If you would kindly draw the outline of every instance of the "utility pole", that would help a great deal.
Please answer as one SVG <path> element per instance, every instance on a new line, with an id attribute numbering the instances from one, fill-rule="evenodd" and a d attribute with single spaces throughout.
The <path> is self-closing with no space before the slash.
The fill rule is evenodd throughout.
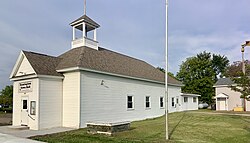
<path id="1" fill-rule="evenodd" d="M 165 122 L 166 126 L 166 140 L 169 140 L 168 125 L 168 0 L 166 0 L 166 42 L 165 53 L 166 51 L 165 56 L 166 59 L 165 63 L 166 61 L 165 66 L 165 116 L 166 120 L 165 118 L 166 124 Z"/>
<path id="2" fill-rule="evenodd" d="M 245 76 L 245 65 L 244 54 L 244 50 L 245 44 L 243 44 L 241 49 L 242 55 L 242 71 Z"/>

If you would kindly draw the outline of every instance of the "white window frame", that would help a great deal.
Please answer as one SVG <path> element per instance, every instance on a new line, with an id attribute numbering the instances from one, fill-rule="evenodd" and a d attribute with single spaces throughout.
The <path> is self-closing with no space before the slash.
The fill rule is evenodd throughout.
<path id="1" fill-rule="evenodd" d="M 184 103 L 188 103 L 188 97 L 184 97 L 183 101 L 184 100 Z M 186 102 L 185 100 L 186 98 L 187 100 Z"/>
<path id="2" fill-rule="evenodd" d="M 171 107 L 175 107 L 175 97 L 172 97 L 171 100 Z"/>
<path id="3" fill-rule="evenodd" d="M 163 109 L 164 109 L 164 97 L 162 95 L 160 98 L 159 104 L 160 102 L 160 108 Z M 162 100 L 162 104 L 163 102 L 162 106 L 163 105 L 161 108 L 161 98 Z"/>
<path id="4" fill-rule="evenodd" d="M 127 95 L 126 103 L 127 107 L 127 110 L 134 110 L 135 109 L 134 104 L 134 96 L 132 95 Z M 132 108 L 129 108 L 128 106 L 129 100 L 128 102 L 128 97 L 132 97 Z"/>
<path id="5" fill-rule="evenodd" d="M 193 97 L 193 103 L 197 103 L 197 97 Z M 194 101 L 194 99 L 195 99 L 195 100 Z"/>
<path id="6" fill-rule="evenodd" d="M 145 97 L 145 108 L 147 109 L 151 109 L 151 97 L 149 96 L 146 96 Z M 149 103 L 149 107 L 147 107 L 147 102 L 148 102 L 150 102 Z M 147 97 L 148 97 L 148 101 L 147 100 Z"/>

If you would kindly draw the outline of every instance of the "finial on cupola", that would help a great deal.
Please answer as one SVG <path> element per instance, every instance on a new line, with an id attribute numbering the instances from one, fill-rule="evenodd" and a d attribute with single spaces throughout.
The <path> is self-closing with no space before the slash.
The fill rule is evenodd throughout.
<path id="1" fill-rule="evenodd" d="M 86 0 L 84 0 L 84 15 L 86 15 Z"/>

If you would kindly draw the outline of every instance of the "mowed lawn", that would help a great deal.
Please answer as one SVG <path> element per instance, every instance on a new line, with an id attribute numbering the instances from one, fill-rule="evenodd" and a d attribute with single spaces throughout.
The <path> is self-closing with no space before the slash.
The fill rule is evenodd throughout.
<path id="1" fill-rule="evenodd" d="M 208 143 L 212 142 L 223 143 L 250 143 L 250 117 L 237 116 L 227 115 L 214 115 L 195 112 L 181 112 L 179 113 L 173 113 L 169 114 L 169 123 L 170 139 L 169 143 L 181 142 L 194 143 Z M 159 117 L 161 118 L 152 119 L 141 121 L 133 122 L 131 125 L 131 130 L 124 132 L 118 133 L 111 137 L 103 135 L 88 135 L 86 129 L 83 129 L 50 135 L 33 137 L 32 139 L 43 141 L 51 143 L 71 143 L 69 142 L 83 143 L 94 142 L 92 143 L 111 142 L 121 143 L 152 142 L 165 142 L 165 117 Z"/>

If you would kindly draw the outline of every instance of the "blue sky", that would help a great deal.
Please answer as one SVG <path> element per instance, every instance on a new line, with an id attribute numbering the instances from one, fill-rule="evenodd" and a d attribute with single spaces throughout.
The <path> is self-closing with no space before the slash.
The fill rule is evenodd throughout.
<path id="1" fill-rule="evenodd" d="M 231 62 L 241 59 L 240 46 L 245 40 L 250 40 L 250 18 L 249 0 L 169 0 L 169 70 L 174 73 L 178 71 L 180 63 L 187 58 L 205 50 L 211 52 L 227 56 Z M 83 0 L 74 0 L 73 3 L 69 0 L 55 0 L 51 1 L 47 0 L 40 1 L 36 0 L 30 1 L 10 0 L 12 1 L 1 1 L 0 10 L 0 88 L 12 83 L 8 79 L 12 69 L 21 50 L 32 51 L 57 56 L 70 49 L 70 44 L 72 37 L 72 29 L 68 24 L 78 18 L 83 14 Z M 87 15 L 100 24 L 101 26 L 98 30 L 98 40 L 101 46 L 145 61 L 155 66 L 164 67 L 165 49 L 165 0 L 87 0 Z M 246 50 L 246 57 L 250 57 L 250 49 Z"/>

